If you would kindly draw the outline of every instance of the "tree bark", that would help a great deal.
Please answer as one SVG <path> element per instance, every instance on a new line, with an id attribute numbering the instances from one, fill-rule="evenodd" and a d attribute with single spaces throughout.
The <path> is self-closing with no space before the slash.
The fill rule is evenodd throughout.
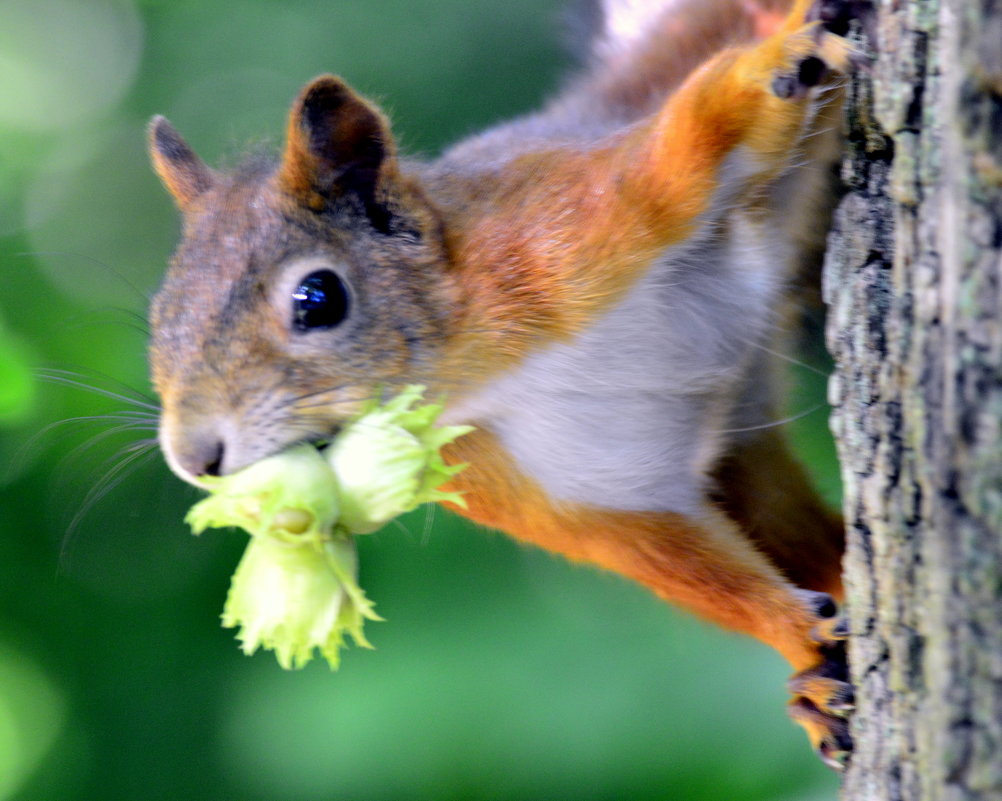
<path id="1" fill-rule="evenodd" d="M 1002 0 L 883 0 L 873 30 L 878 55 L 871 76 L 855 81 L 850 97 L 850 153 L 843 171 L 850 190 L 837 213 L 825 272 L 829 346 L 837 361 L 830 391 L 844 483 L 848 541 L 846 569 L 852 679 L 857 689 L 857 709 L 852 725 L 856 748 L 843 782 L 843 801 L 1002 800 Z"/>

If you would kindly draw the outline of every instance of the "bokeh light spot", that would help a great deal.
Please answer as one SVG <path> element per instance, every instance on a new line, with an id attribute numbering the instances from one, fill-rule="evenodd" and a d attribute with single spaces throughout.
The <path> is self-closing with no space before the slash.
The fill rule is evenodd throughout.
<path id="1" fill-rule="evenodd" d="M 35 131 L 56 131 L 94 117 L 116 103 L 131 85 L 135 77 L 142 45 L 142 24 L 133 4 L 125 0 L 36 0 L 30 3 L 5 4 L 0 37 L 0 125 Z"/>
<path id="2" fill-rule="evenodd" d="M 142 124 L 127 124 L 105 132 L 91 159 L 70 172 L 43 164 L 27 192 L 25 214 L 32 254 L 53 284 L 71 299 L 144 313 L 148 294 L 158 281 L 176 235 L 176 223 L 168 198 L 150 168 Z M 66 163 L 62 154 L 55 155 L 61 165 Z"/>
<path id="3" fill-rule="evenodd" d="M 31 409 L 34 396 L 34 383 L 29 366 L 30 360 L 27 349 L 20 340 L 4 330 L 0 323 L 0 425 L 17 423 L 23 420 Z"/>
<path id="4" fill-rule="evenodd" d="M 55 741 L 65 722 L 65 705 L 62 694 L 31 660 L 0 642 L 0 801 L 14 797 L 19 789 L 39 765 Z"/>

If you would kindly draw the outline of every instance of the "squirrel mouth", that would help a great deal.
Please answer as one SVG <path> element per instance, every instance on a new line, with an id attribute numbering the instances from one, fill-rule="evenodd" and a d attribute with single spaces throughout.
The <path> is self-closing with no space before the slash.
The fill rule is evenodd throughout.
<path id="1" fill-rule="evenodd" d="M 339 424 L 332 426 L 329 432 L 323 435 L 312 437 L 302 441 L 312 446 L 319 451 L 329 446 L 342 430 L 343 426 Z"/>

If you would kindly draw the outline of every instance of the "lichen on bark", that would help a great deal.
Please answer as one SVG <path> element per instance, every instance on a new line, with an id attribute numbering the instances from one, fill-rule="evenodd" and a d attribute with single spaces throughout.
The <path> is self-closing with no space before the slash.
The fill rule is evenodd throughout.
<path id="1" fill-rule="evenodd" d="M 858 706 L 853 725 L 856 748 L 842 791 L 846 801 L 1002 799 L 1002 4 L 997 0 L 914 0 L 879 6 L 874 26 L 877 54 L 871 76 L 855 81 L 849 102 L 850 150 L 843 170 L 849 192 L 837 212 L 826 265 L 825 292 L 829 310 L 828 341 L 837 363 L 830 390 L 845 489 L 847 606 L 851 624 L 850 659 Z"/>

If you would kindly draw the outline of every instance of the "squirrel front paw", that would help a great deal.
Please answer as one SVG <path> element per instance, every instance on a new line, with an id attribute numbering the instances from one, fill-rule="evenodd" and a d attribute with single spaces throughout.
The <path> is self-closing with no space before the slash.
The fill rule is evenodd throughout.
<path id="1" fill-rule="evenodd" d="M 790 717 L 804 727 L 815 750 L 826 764 L 838 771 L 844 768 L 851 754 L 852 742 L 848 727 L 848 720 L 854 709 L 854 690 L 848 679 L 848 668 L 846 656 L 846 641 L 849 632 L 846 618 L 840 614 L 832 598 L 825 593 L 810 593 L 810 602 L 819 619 L 811 635 L 817 644 L 818 662 L 813 666 L 797 673 L 790 679 L 787 686 L 794 697 L 787 708 Z"/>
<path id="2" fill-rule="evenodd" d="M 807 14 L 804 25 L 788 34 L 784 44 L 784 66 L 776 71 L 771 83 L 772 93 L 782 99 L 800 99 L 806 97 L 811 89 L 832 83 L 841 75 L 847 74 L 865 64 L 865 56 L 845 37 L 851 20 L 865 15 L 869 6 L 868 0 L 815 0 Z"/>

